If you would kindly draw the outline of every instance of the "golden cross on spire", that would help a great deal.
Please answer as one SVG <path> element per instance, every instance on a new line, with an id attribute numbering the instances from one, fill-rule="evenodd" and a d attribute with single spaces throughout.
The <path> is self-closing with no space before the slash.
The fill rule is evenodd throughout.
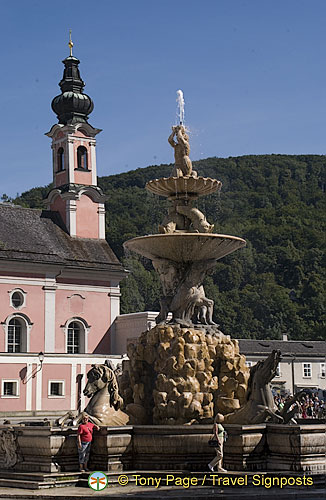
<path id="1" fill-rule="evenodd" d="M 71 28 L 69 31 L 69 40 L 68 45 L 70 49 L 70 56 L 74 55 L 72 53 L 73 44 L 74 45 L 71 38 Z"/>

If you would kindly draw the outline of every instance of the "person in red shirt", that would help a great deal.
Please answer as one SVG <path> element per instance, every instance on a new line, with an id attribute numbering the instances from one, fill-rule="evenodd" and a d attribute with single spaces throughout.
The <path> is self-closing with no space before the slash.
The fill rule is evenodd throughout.
<path id="1" fill-rule="evenodd" d="M 91 444 L 93 436 L 93 432 L 94 428 L 99 431 L 100 427 L 96 425 L 89 421 L 89 417 L 85 414 L 82 419 L 82 423 L 79 425 L 77 435 L 77 441 L 79 460 L 80 471 L 84 472 L 88 470 L 87 466 L 89 458 Z"/>

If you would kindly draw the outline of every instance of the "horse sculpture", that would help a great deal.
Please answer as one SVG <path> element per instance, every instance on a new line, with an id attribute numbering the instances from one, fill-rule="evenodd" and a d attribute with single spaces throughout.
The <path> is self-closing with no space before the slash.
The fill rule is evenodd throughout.
<path id="1" fill-rule="evenodd" d="M 118 385 L 116 377 L 113 369 L 106 365 L 101 365 L 93 364 L 91 369 L 87 374 L 88 381 L 83 392 L 85 396 L 91 398 L 84 411 L 78 415 L 76 412 L 70 412 L 56 422 L 60 425 L 64 425 L 68 420 L 72 420 L 74 426 L 78 425 L 82 419 L 83 415 L 88 415 L 90 421 L 99 426 L 117 426 L 126 425 L 129 419 L 128 415 L 121 411 L 123 401 L 119 394 Z"/>
<path id="2" fill-rule="evenodd" d="M 251 424 L 263 423 L 267 421 L 274 423 L 283 423 L 284 419 L 282 415 L 278 413 L 274 403 L 272 392 L 269 383 L 274 378 L 278 364 L 281 358 L 281 352 L 278 350 L 273 350 L 271 354 L 263 361 L 258 361 L 258 363 L 250 368 L 250 377 L 248 383 L 248 389 L 246 399 L 246 403 L 239 410 L 224 416 L 224 423 Z"/>

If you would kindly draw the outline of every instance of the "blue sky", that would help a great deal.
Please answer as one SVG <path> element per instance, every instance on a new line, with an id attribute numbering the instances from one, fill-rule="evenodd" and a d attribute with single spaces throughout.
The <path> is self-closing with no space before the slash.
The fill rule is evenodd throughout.
<path id="1" fill-rule="evenodd" d="M 193 160 L 214 156 L 224 157 L 251 154 L 283 153 L 288 154 L 325 154 L 325 91 L 326 87 L 325 40 L 326 1 L 321 0 L 189 0 L 182 2 L 167 0 L 111 0 L 75 1 L 1 0 L 0 43 L 2 70 L 0 89 L 1 193 L 13 196 L 35 186 L 43 186 L 51 181 L 51 157 L 50 140 L 44 135 L 57 120 L 50 106 L 52 98 L 60 92 L 58 85 L 63 73 L 62 61 L 68 54 L 68 34 L 71 27 L 75 56 L 81 60 L 80 71 L 86 85 L 85 90 L 94 100 L 95 108 L 88 122 L 104 131 L 97 136 L 98 175 L 102 176 L 146 166 L 173 162 L 173 151 L 166 141 L 176 117 L 176 91 L 182 88 L 185 98 L 185 121 L 191 132 L 191 156 Z"/>

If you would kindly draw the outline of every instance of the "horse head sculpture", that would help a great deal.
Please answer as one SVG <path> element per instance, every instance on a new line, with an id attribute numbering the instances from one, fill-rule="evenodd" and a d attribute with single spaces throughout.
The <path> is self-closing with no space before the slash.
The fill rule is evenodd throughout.
<path id="1" fill-rule="evenodd" d="M 117 426 L 126 425 L 129 420 L 129 416 L 121 410 L 123 405 L 123 401 L 119 394 L 118 384 L 113 365 L 105 364 L 93 364 L 87 374 L 87 382 L 83 394 L 90 399 L 84 411 L 80 413 L 73 411 L 67 413 L 55 422 L 60 426 L 69 425 L 77 426 L 82 419 L 83 415 L 87 415 L 92 422 L 99 426 Z"/>
<path id="2" fill-rule="evenodd" d="M 124 425 L 128 422 L 129 418 L 121 409 L 123 401 L 119 394 L 118 383 L 113 369 L 106 365 L 93 364 L 87 375 L 87 383 L 83 392 L 90 400 L 83 413 L 78 416 L 74 421 L 75 426 L 81 419 L 83 414 L 87 414 L 90 420 L 100 426 L 107 425 L 107 426 Z"/>
<path id="3" fill-rule="evenodd" d="M 260 360 L 254 365 L 250 367 L 250 377 L 248 381 L 248 386 L 246 398 L 248 402 L 252 393 L 252 392 L 259 391 L 263 389 L 268 392 L 264 396 L 268 398 L 268 403 L 271 403 L 271 400 L 273 400 L 271 391 L 268 391 L 269 388 L 268 385 L 274 377 L 275 377 L 278 365 L 281 359 L 281 350 L 273 350 L 271 354 L 264 361 Z"/>
<path id="4" fill-rule="evenodd" d="M 225 416 L 223 422 L 230 423 L 248 424 L 251 423 L 263 423 L 269 421 L 275 423 L 281 423 L 285 420 L 276 410 L 272 393 L 269 383 L 274 378 L 278 364 L 281 358 L 281 352 L 278 350 L 273 350 L 269 356 L 264 361 L 258 361 L 257 364 L 250 368 L 250 377 L 248 383 L 248 388 L 246 396 L 246 403 L 238 410 Z"/>
<path id="5" fill-rule="evenodd" d="M 119 394 L 119 392 L 117 380 L 113 370 L 106 365 L 101 365 L 93 364 L 91 370 L 87 374 L 88 381 L 83 392 L 84 395 L 90 398 L 94 396 L 98 392 L 107 389 L 110 399 L 111 406 L 116 410 L 118 410 L 122 407 L 123 401 Z"/>

